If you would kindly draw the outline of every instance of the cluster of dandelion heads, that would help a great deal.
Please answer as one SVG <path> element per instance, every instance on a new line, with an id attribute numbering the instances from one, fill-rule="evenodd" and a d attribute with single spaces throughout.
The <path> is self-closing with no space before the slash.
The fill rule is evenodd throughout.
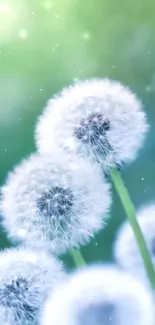
<path id="1" fill-rule="evenodd" d="M 121 226 L 118 231 L 116 237 L 114 245 L 114 255 L 116 260 L 119 265 L 133 273 L 135 273 L 138 277 L 140 276 L 143 278 L 147 279 L 147 276 L 144 267 L 143 263 L 142 258 L 139 251 L 136 240 L 133 233 L 132 229 L 128 221 L 125 221 Z M 149 251 L 150 256 L 155 268 L 155 204 L 151 204 L 140 209 L 137 213 L 137 219 L 144 237 Z"/>
<path id="2" fill-rule="evenodd" d="M 0 253 L 0 316 L 2 325 L 38 325 L 39 317 L 42 306 L 49 294 L 64 277 L 62 266 L 57 260 L 43 252 L 38 252 L 24 248 L 20 248 L 16 249 L 8 250 Z"/>
<path id="3" fill-rule="evenodd" d="M 2 223 L 10 238 L 24 241 L 29 245 L 35 246 L 44 245 L 51 251 L 56 254 L 60 254 L 71 248 L 76 247 L 85 243 L 99 230 L 103 227 L 111 201 L 109 190 L 109 185 L 105 182 L 98 166 L 82 159 L 77 156 L 72 156 L 66 155 L 62 152 L 53 151 L 52 157 L 33 154 L 26 160 L 25 160 L 9 174 L 5 184 L 2 188 L 1 209 L 3 218 Z"/>
<path id="4" fill-rule="evenodd" d="M 42 154 L 50 153 L 55 145 L 68 151 L 73 151 L 83 156 L 89 157 L 96 162 L 101 162 L 106 170 L 111 166 L 119 166 L 123 163 L 131 162 L 136 156 L 143 143 L 148 127 L 145 114 L 142 109 L 141 103 L 133 93 L 126 87 L 117 82 L 106 79 L 92 79 L 80 82 L 63 90 L 60 94 L 49 100 L 45 109 L 37 124 L 36 131 L 36 141 L 38 149 Z"/>
<path id="5" fill-rule="evenodd" d="M 46 302 L 41 317 L 41 325 L 87 325 L 105 325 L 109 324 L 114 325 L 154 325 L 153 299 L 148 288 L 143 285 L 138 279 L 124 271 L 112 265 L 94 265 L 75 272 L 65 283 L 55 289 Z"/>

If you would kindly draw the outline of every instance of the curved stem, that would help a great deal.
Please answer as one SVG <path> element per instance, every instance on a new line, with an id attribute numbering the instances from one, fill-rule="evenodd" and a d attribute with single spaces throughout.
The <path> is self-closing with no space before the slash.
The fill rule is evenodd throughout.
<path id="1" fill-rule="evenodd" d="M 152 288 L 155 289 L 155 272 L 150 256 L 144 237 L 142 233 L 138 222 L 136 216 L 133 204 L 129 195 L 127 188 L 126 188 L 119 172 L 117 169 L 111 168 L 110 173 L 111 178 L 118 194 L 120 198 L 122 205 L 125 211 L 132 228 L 140 251 L 149 280 Z"/>
<path id="2" fill-rule="evenodd" d="M 70 253 L 75 263 L 75 264 L 77 267 L 81 267 L 86 265 L 85 261 L 80 251 L 75 249 L 72 249 L 74 250 L 70 251 Z"/>

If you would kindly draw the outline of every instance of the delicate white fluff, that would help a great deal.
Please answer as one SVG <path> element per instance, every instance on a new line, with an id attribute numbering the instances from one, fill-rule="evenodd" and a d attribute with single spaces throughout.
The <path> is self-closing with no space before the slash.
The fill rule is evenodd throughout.
<path id="1" fill-rule="evenodd" d="M 146 278 L 146 275 L 142 259 L 134 236 L 133 231 L 127 220 L 121 226 L 117 234 L 114 247 L 114 255 L 117 262 L 123 267 L 127 269 L 131 272 L 136 274 L 138 277 L 141 276 Z M 140 226 L 143 234 L 150 254 L 154 267 L 155 267 L 155 204 L 151 204 L 140 209 L 137 213 L 137 219 Z"/>
<path id="2" fill-rule="evenodd" d="M 38 149 L 41 153 L 50 154 L 54 145 L 65 148 L 68 151 L 74 151 L 83 156 L 88 156 L 92 159 L 103 163 L 104 169 L 110 166 L 114 166 L 134 160 L 143 143 L 148 127 L 145 114 L 142 109 L 142 106 L 136 95 L 134 94 L 126 87 L 117 82 L 106 79 L 89 79 L 91 80 L 82 81 L 64 89 L 61 93 L 49 100 L 45 109 L 39 119 L 36 128 L 36 141 Z"/>
<path id="3" fill-rule="evenodd" d="M 11 239 L 19 239 L 27 242 L 27 245 L 37 246 L 44 245 L 50 250 L 57 254 L 65 252 L 66 250 L 88 242 L 93 235 L 104 226 L 105 215 L 110 207 L 111 199 L 109 190 L 110 186 L 106 183 L 100 170 L 97 166 L 75 156 L 69 156 L 61 151 L 53 151 L 52 157 L 47 157 L 34 154 L 17 166 L 13 172 L 9 174 L 6 184 L 2 187 L 1 208 L 3 218 L 2 223 Z"/>
<path id="4" fill-rule="evenodd" d="M 22 248 L 6 250 L 0 253 L 0 325 L 38 325 L 38 318 L 43 304 L 49 294 L 60 282 L 64 277 L 61 263 L 51 256 L 39 251 L 39 252 L 27 249 L 20 247 Z"/>
<path id="5" fill-rule="evenodd" d="M 99 265 L 92 267 L 88 267 L 75 273 L 62 285 L 56 288 L 56 289 L 47 300 L 41 315 L 41 325 L 105 325 L 109 324 L 114 325 L 154 325 L 154 305 L 151 293 L 138 279 L 112 265 Z M 101 313 L 101 310 L 105 310 L 106 315 Z M 98 306 L 101 308 L 95 310 Z M 96 311 L 98 310 L 100 314 Z"/>

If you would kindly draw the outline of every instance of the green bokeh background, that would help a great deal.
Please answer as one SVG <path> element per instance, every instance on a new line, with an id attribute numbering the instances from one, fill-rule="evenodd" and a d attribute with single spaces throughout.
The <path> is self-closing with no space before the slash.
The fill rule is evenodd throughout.
<path id="1" fill-rule="evenodd" d="M 36 120 L 49 98 L 63 87 L 68 85 L 77 79 L 83 79 L 91 77 L 106 77 L 118 80 L 127 85 L 140 96 L 143 102 L 151 128 L 144 147 L 141 151 L 137 160 L 131 165 L 126 167 L 122 173 L 136 208 L 153 201 L 154 197 L 155 172 L 154 174 L 155 144 L 154 138 L 155 132 L 155 111 L 154 107 L 155 97 L 155 23 L 154 19 L 155 7 L 154 1 L 148 0 L 116 0 L 57 0 L 53 1 L 39 0 L 0 0 L 0 185 L 4 182 L 8 171 L 23 158 L 35 150 L 34 137 L 34 131 Z M 117 196 L 113 192 L 113 199 L 112 216 L 106 228 L 87 246 L 81 249 L 86 261 L 108 260 L 112 259 L 112 244 L 114 240 L 116 231 L 125 216 Z M 0 248 L 10 245 L 3 232 L 0 232 Z M 69 257 L 65 257 L 71 265 L 72 261 Z"/>

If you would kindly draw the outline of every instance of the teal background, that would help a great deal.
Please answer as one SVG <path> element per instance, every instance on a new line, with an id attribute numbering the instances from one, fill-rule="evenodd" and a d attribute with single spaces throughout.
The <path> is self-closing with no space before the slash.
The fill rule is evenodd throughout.
<path id="1" fill-rule="evenodd" d="M 155 26 L 154 18 L 155 4 L 152 0 L 129 0 L 108 0 L 57 0 L 51 2 L 43 0 L 20 0 L 0 1 L 0 184 L 3 184 L 8 171 L 23 158 L 35 150 L 34 139 L 34 130 L 37 117 L 41 112 L 48 98 L 63 87 L 68 85 L 77 79 L 83 79 L 91 77 L 106 77 L 118 80 L 128 86 L 137 93 L 143 102 L 151 128 L 144 147 L 135 163 L 123 169 L 123 176 L 136 208 L 148 203 L 154 200 L 154 193 L 155 175 L 154 171 L 155 149 L 154 132 L 155 126 L 155 111 L 154 107 L 155 99 Z M 112 211 L 108 226 L 87 246 L 81 249 L 86 261 L 111 260 L 112 246 L 117 228 L 125 216 L 118 199 L 114 192 Z M 10 245 L 2 231 L 0 237 L 0 248 Z M 72 262 L 68 255 L 67 259 L 71 266 Z"/>

